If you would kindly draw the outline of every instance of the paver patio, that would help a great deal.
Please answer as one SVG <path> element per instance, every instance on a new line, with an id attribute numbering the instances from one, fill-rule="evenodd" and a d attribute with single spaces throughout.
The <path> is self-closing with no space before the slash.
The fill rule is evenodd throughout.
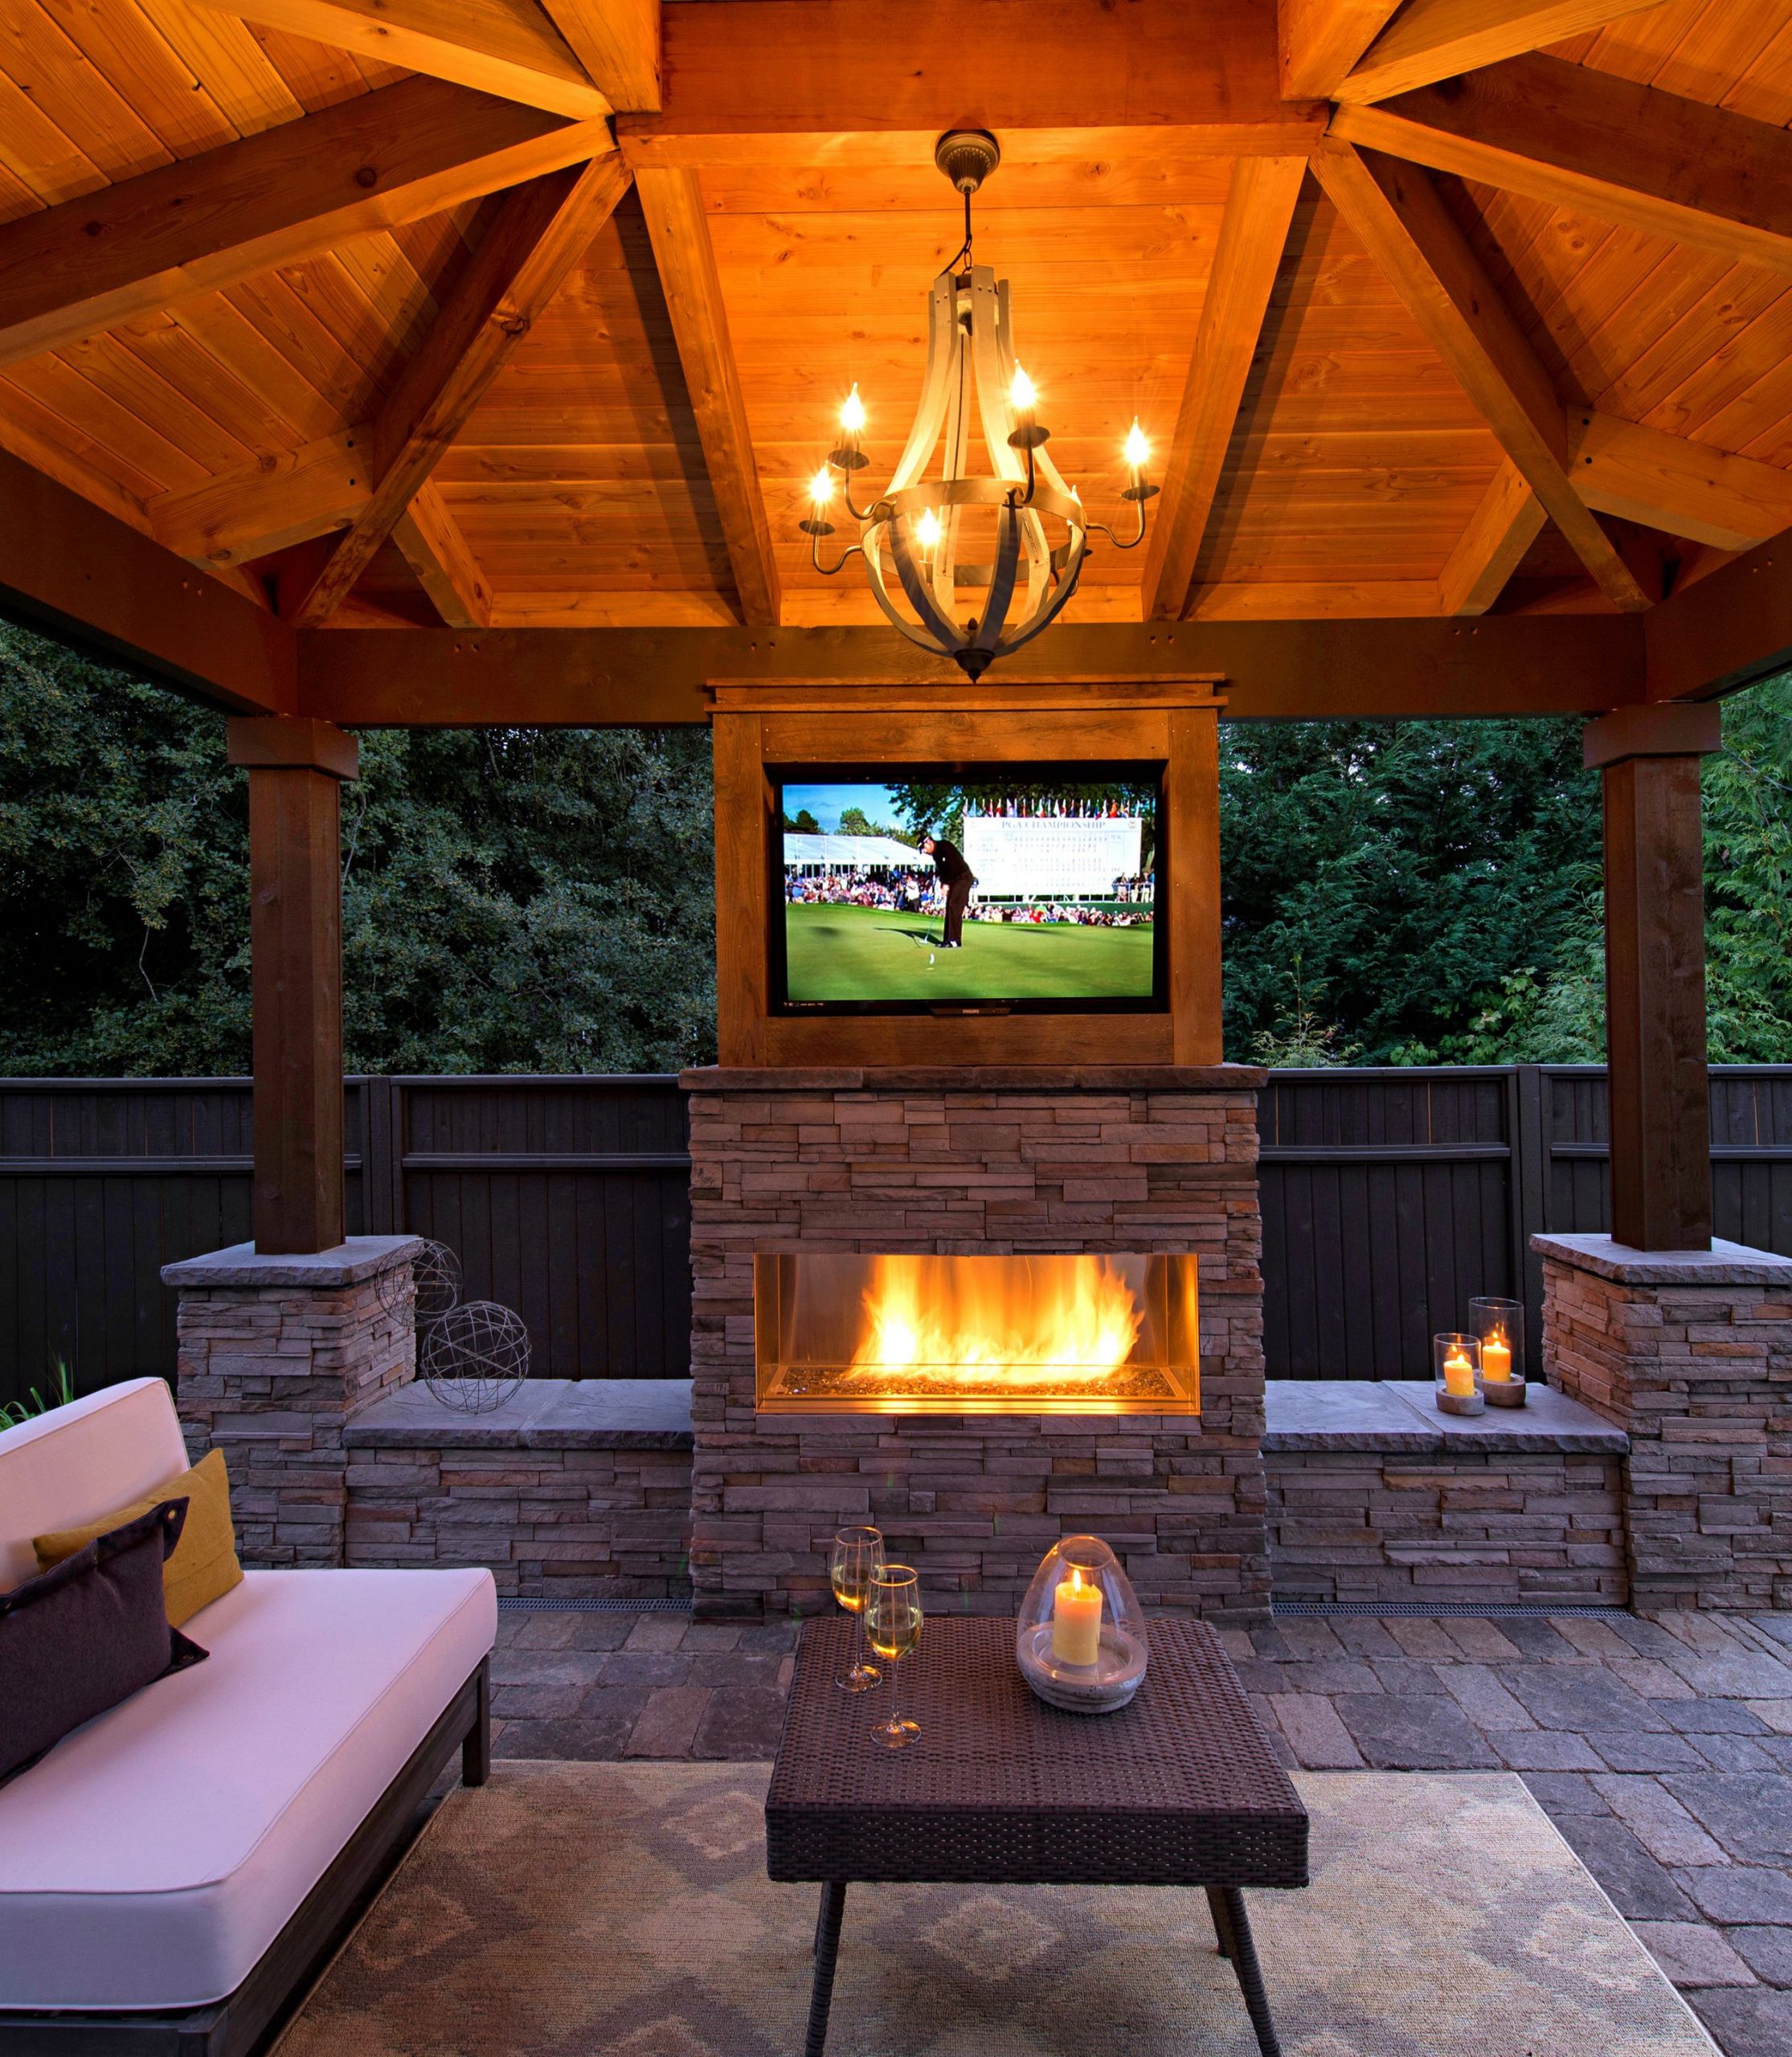
<path id="1" fill-rule="evenodd" d="M 1516 1770 L 1730 2057 L 1783 2057 L 1792 2047 L 1792 1617 L 1685 1614 L 1656 1620 L 1567 1615 L 1544 1617 L 1281 1617 L 1265 1629 L 1224 1635 L 1271 1740 L 1289 1763 L 1313 1769 Z M 776 1745 L 796 1632 L 789 1625 L 709 1626 L 673 1613 L 636 1614 L 568 1611 L 504 1613 L 493 1665 L 496 1755 L 522 1757 L 770 1759 Z"/>

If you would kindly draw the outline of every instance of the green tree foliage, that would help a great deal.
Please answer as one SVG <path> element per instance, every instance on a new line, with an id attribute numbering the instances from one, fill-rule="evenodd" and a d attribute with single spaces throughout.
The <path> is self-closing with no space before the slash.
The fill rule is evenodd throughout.
<path id="1" fill-rule="evenodd" d="M 362 777 L 343 792 L 345 1035 L 350 1069 L 403 1071 L 669 1069 L 714 1054 L 713 822 L 708 738 L 698 730 L 373 733 L 362 738 Z M 11 910 L 0 931 L 0 1072 L 204 1074 L 246 1070 L 249 1056 L 245 778 L 225 765 L 220 718 L 15 630 L 0 628 L 0 883 Z"/>
<path id="2" fill-rule="evenodd" d="M 788 832 L 812 834 L 820 832 L 820 825 L 816 818 L 810 810 L 803 808 L 793 819 L 787 814 L 784 818 L 783 827 Z"/>

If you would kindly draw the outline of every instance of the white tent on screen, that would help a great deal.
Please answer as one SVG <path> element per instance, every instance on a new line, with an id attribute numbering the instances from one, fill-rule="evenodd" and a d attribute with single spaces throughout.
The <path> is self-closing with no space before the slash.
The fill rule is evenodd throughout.
<path id="1" fill-rule="evenodd" d="M 787 832 L 783 838 L 783 869 L 804 872 L 866 871 L 930 868 L 930 861 L 919 851 L 890 837 L 873 835 Z"/>

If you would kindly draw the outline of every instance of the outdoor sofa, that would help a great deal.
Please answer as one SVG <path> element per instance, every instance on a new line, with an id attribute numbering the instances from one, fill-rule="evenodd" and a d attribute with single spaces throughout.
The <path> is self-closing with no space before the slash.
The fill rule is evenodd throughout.
<path id="1" fill-rule="evenodd" d="M 482 1783 L 489 1765 L 488 1662 L 497 1628 L 494 1581 L 485 1570 L 255 1570 L 184 1624 L 208 1659 L 162 1678 L 74 1732 L 0 1789 L 0 2054 L 35 2056 L 239 2057 L 280 2012 L 405 1837 L 417 1807 L 458 1745 L 465 1783 Z M 0 1592 L 35 1572 L 33 1536 L 94 1520 L 183 1471 L 189 1462 L 167 1384 L 144 1378 L 112 1388 L 0 1434 Z"/>

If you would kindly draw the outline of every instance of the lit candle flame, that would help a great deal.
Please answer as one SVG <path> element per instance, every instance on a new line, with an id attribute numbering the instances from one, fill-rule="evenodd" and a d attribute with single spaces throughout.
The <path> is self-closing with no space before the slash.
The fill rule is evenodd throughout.
<path id="1" fill-rule="evenodd" d="M 1032 411 L 1037 406 L 1038 395 L 1033 381 L 1022 368 L 1017 365 L 1009 394 L 1011 403 L 1017 411 L 1025 413 Z"/>
<path id="2" fill-rule="evenodd" d="M 924 511 L 917 525 L 916 540 L 923 551 L 932 551 L 941 538 L 942 527 L 938 515 L 933 509 L 930 508 Z"/>
<path id="3" fill-rule="evenodd" d="M 840 424 L 843 431 L 850 435 L 856 435 L 863 431 L 866 423 L 866 413 L 855 382 L 847 399 L 842 404 L 840 411 Z"/>
<path id="4" fill-rule="evenodd" d="M 1123 454 L 1126 464 L 1135 472 L 1142 472 L 1148 464 L 1150 455 L 1150 444 L 1138 421 L 1136 417 L 1124 441 Z"/>
<path id="5" fill-rule="evenodd" d="M 831 470 L 824 465 L 815 473 L 809 484 L 808 490 L 810 500 L 818 507 L 827 505 L 833 497 L 835 485 Z"/>

